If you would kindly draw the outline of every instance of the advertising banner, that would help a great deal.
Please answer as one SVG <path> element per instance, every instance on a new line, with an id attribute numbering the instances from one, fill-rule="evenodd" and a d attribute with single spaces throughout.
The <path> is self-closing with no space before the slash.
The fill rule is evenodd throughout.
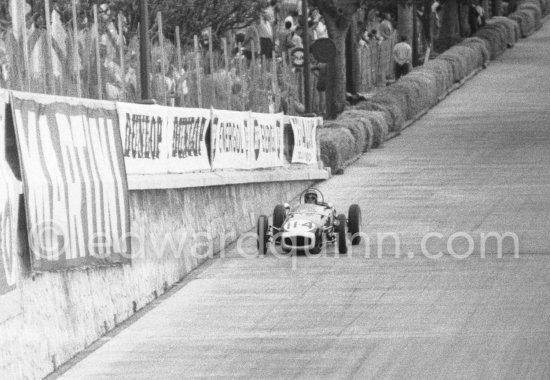
<path id="1" fill-rule="evenodd" d="M 251 123 L 253 127 L 253 132 L 254 154 L 252 168 L 266 168 L 283 166 L 284 162 L 284 127 L 282 114 L 273 114 L 251 113 Z"/>
<path id="2" fill-rule="evenodd" d="M 306 118 L 291 116 L 289 118 L 294 136 L 294 148 L 292 158 L 292 163 L 300 163 L 310 165 L 316 164 L 318 162 L 317 157 L 317 152 L 318 148 L 317 143 L 317 127 L 320 123 L 322 119 L 318 118 Z"/>
<path id="3" fill-rule="evenodd" d="M 33 271 L 45 271 L 108 265 L 130 262 L 128 189 L 116 109 L 114 103 L 12 92 L 11 104 L 20 156 L 32 267 Z"/>
<path id="4" fill-rule="evenodd" d="M 206 141 L 207 134 L 211 119 L 211 110 L 203 109 L 194 109 L 171 107 L 165 107 L 168 123 L 169 121 L 169 134 L 168 173 L 181 173 L 199 171 L 207 171 L 211 170 Z"/>
<path id="5" fill-rule="evenodd" d="M 154 105 L 145 105 L 126 103 L 117 103 L 117 109 L 127 174 L 155 174 L 168 173 L 168 152 L 171 147 L 169 142 L 170 138 L 168 124 L 168 118 L 166 112 L 166 107 Z"/>
<path id="6" fill-rule="evenodd" d="M 212 115 L 212 165 L 213 169 L 253 169 L 253 130 L 250 119 L 249 113 L 231 111 L 213 110 Z"/>
<path id="7" fill-rule="evenodd" d="M 17 234 L 20 184 L 14 176 L 5 159 L 6 146 L 5 145 L 5 133 L 6 129 L 5 122 L 6 109 L 8 97 L 7 92 L 0 91 L 0 323 L 12 317 L 21 311 L 20 297 L 18 297 L 17 286 L 18 265 L 17 256 Z"/>

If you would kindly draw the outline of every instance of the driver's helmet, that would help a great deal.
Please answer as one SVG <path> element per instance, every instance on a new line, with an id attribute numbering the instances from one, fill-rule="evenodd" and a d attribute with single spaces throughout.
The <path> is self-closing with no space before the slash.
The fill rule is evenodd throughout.
<path id="1" fill-rule="evenodd" d="M 306 203 L 313 204 L 317 204 L 318 200 L 318 197 L 316 192 L 310 191 L 312 192 L 309 192 L 305 193 L 304 198 L 304 202 Z"/>

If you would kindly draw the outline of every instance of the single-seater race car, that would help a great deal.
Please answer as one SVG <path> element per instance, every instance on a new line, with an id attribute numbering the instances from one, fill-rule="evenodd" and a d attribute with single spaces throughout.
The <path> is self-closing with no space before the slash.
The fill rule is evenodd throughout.
<path id="1" fill-rule="evenodd" d="M 261 254 L 265 254 L 270 242 L 280 246 L 284 252 L 300 252 L 319 253 L 326 244 L 337 244 L 339 253 L 346 254 L 348 249 L 346 237 L 349 231 L 352 245 L 357 245 L 362 241 L 359 235 L 361 224 L 361 211 L 359 206 L 354 204 L 349 207 L 348 218 L 343 214 L 337 214 L 335 209 L 331 203 L 326 203 L 323 194 L 318 189 L 308 188 L 300 195 L 300 203 L 292 209 L 288 204 L 275 206 L 273 216 L 273 221 L 270 226 L 267 215 L 261 215 L 257 221 L 258 248 Z"/>

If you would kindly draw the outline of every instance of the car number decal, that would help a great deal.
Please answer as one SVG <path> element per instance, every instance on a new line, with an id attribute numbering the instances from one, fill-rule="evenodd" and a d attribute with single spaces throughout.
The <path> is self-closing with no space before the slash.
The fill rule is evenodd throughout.
<path id="1" fill-rule="evenodd" d="M 284 230 L 298 229 L 298 228 L 302 229 L 306 229 L 309 231 L 313 230 L 315 228 L 315 224 L 313 222 L 305 220 L 294 220 L 296 221 L 291 221 L 287 222 L 284 227 L 286 229 Z"/>

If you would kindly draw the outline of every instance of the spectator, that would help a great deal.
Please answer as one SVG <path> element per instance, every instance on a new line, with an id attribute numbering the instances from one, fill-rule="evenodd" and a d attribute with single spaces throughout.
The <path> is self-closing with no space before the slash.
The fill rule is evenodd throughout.
<path id="1" fill-rule="evenodd" d="M 270 6 L 273 12 L 274 18 L 274 30 L 276 26 L 279 25 L 280 17 L 280 13 L 281 13 L 279 5 L 277 0 L 271 0 L 270 2 Z"/>
<path id="2" fill-rule="evenodd" d="M 233 56 L 237 56 L 242 54 L 242 48 L 245 41 L 246 36 L 245 33 L 239 31 L 239 32 L 236 33 L 234 42 L 234 46 L 232 50 L 232 54 Z"/>
<path id="3" fill-rule="evenodd" d="M 311 19 L 310 17 L 308 20 L 308 26 L 306 30 L 303 30 L 301 35 L 303 40 L 305 40 L 305 33 L 307 33 L 308 34 L 310 43 L 311 43 L 315 40 L 314 23 Z"/>
<path id="4" fill-rule="evenodd" d="M 479 27 L 483 27 L 486 25 L 485 12 L 483 7 L 479 4 L 477 4 L 476 7 L 476 9 L 479 15 L 478 22 Z"/>
<path id="5" fill-rule="evenodd" d="M 299 16 L 298 12 L 294 11 L 292 11 L 288 13 L 288 14 L 284 21 L 285 21 L 285 29 L 294 30 L 295 30 L 297 26 L 299 23 Z M 289 28 L 288 23 L 290 23 L 290 27 Z"/>
<path id="6" fill-rule="evenodd" d="M 476 33 L 479 26 L 479 19 L 480 15 L 477 8 L 475 3 L 473 2 L 472 2 L 469 7 L 468 14 L 468 22 L 470 29 L 470 34 L 473 35 Z"/>
<path id="7" fill-rule="evenodd" d="M 257 25 L 260 47 L 260 55 L 264 56 L 268 59 L 272 59 L 274 46 L 273 39 L 273 24 L 274 14 L 270 12 L 269 7 L 263 10 Z"/>
<path id="8" fill-rule="evenodd" d="M 393 27 L 387 15 L 379 15 L 379 20 L 380 24 L 378 29 L 379 31 L 379 35 L 385 40 L 386 40 L 390 39 L 393 32 Z"/>
<path id="9" fill-rule="evenodd" d="M 439 34 L 441 27 L 441 17 L 440 15 L 442 11 L 442 7 L 440 3 L 437 0 L 433 2 L 431 9 L 433 17 L 434 23 L 434 37 L 436 40 L 439 36 Z"/>
<path id="10" fill-rule="evenodd" d="M 314 40 L 316 40 L 322 38 L 328 38 L 328 32 L 321 15 L 318 9 L 314 8 L 310 13 L 310 17 L 312 22 L 312 27 Z"/>
<path id="11" fill-rule="evenodd" d="M 363 34 L 360 43 L 361 46 L 365 46 L 370 44 L 373 45 L 381 45 L 382 41 L 382 37 L 378 35 L 378 31 L 376 29 L 372 29 L 370 32 L 366 31 Z"/>
<path id="12" fill-rule="evenodd" d="M 272 7 L 270 7 L 267 1 L 261 13 L 257 24 L 257 28 L 260 39 L 259 51 L 261 56 L 264 56 L 269 59 L 273 58 L 273 50 L 274 46 L 273 41 L 273 27 L 275 19 L 275 14 Z"/>
<path id="13" fill-rule="evenodd" d="M 257 54 L 260 48 L 260 37 L 258 31 L 257 24 L 252 24 L 246 29 L 245 38 L 243 44 L 243 54 L 246 58 L 249 64 L 252 59 L 252 51 L 254 50 L 255 54 Z M 251 47 L 254 46 L 254 49 Z"/>
<path id="14" fill-rule="evenodd" d="M 407 42 L 407 37 L 402 35 L 401 41 L 394 46 L 393 51 L 393 56 L 395 63 L 395 77 L 396 81 L 402 76 L 407 74 L 409 72 L 412 60 L 412 50 L 411 46 Z"/>
<path id="15" fill-rule="evenodd" d="M 296 31 L 297 25 L 298 25 L 291 13 L 285 20 L 285 28 L 284 33 L 281 39 L 282 41 L 280 48 L 281 49 L 281 53 L 285 53 L 288 57 L 291 51 L 297 48 L 303 47 L 302 39 Z"/>

